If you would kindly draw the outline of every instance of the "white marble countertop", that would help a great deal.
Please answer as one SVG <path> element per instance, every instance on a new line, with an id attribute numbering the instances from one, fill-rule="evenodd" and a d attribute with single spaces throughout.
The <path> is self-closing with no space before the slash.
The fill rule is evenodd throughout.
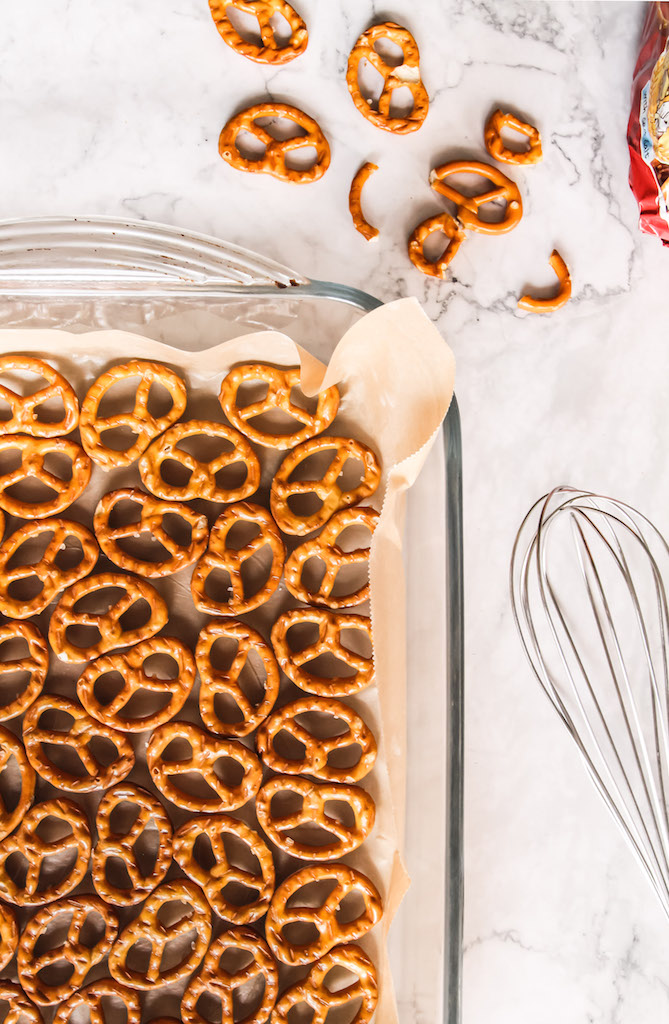
<path id="1" fill-rule="evenodd" d="M 463 1017 L 466 1024 L 651 1021 L 669 1012 L 668 924 L 582 768 L 571 743 L 530 674 L 515 633 L 506 586 L 514 530 L 533 501 L 557 483 L 568 482 L 628 499 L 669 533 L 669 479 L 663 457 L 669 433 L 664 377 L 669 361 L 664 309 L 669 253 L 636 230 L 636 209 L 627 185 L 626 125 L 630 82 L 643 10 L 631 3 L 536 3 L 489 0 L 425 0 L 420 3 L 299 0 L 311 34 L 307 54 L 280 70 L 267 69 L 233 54 L 218 37 L 204 0 L 118 0 L 111 6 L 79 0 L 44 5 L 4 4 L 0 99 L 0 217 L 98 213 L 146 218 L 207 232 L 266 254 L 311 276 L 356 285 L 384 299 L 416 294 L 457 354 L 457 391 L 464 427 L 466 585 L 466 889 Z M 481 157 L 484 118 L 496 104 L 508 104 L 529 116 L 543 132 L 545 161 L 515 175 L 524 194 L 525 216 L 517 229 L 505 238 L 468 238 L 452 264 L 453 280 L 438 282 L 422 277 L 407 261 L 406 239 L 413 226 L 442 205 L 428 185 L 429 168 L 455 155 Z M 343 78 L 349 47 L 371 20 L 388 12 L 413 30 L 421 49 L 423 76 L 433 103 L 421 131 L 394 138 L 368 124 L 353 107 Z M 321 182 L 299 188 L 232 170 L 217 156 L 218 131 L 232 112 L 268 94 L 301 105 L 321 122 L 332 144 L 332 165 Z M 570 305 L 553 316 L 520 318 L 514 304 L 527 284 L 551 284 L 548 256 L 556 245 L 572 267 L 574 292 Z M 365 192 L 365 207 L 381 238 L 370 245 L 352 229 L 346 202 L 351 175 L 368 158 L 381 166 Z"/>

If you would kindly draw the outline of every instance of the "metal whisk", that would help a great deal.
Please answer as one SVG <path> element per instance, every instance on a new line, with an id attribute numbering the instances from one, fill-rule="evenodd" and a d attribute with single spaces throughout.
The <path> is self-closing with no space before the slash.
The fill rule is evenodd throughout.
<path id="1" fill-rule="evenodd" d="M 669 917 L 669 701 L 669 606 L 664 582 L 669 580 L 669 547 L 650 521 L 625 503 L 562 486 L 535 503 L 523 522 L 515 541 L 511 565 L 511 592 L 514 614 L 522 642 L 536 676 L 577 745 L 594 782 L 647 873 L 663 907 Z"/>

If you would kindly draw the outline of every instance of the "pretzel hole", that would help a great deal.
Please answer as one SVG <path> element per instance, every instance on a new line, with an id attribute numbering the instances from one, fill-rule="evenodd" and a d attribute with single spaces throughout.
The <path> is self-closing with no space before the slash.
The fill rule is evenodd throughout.
<path id="1" fill-rule="evenodd" d="M 319 678 L 326 679 L 345 679 L 354 677 L 357 673 L 357 669 L 352 666 L 341 658 L 337 657 L 330 652 L 325 652 L 312 659 L 305 661 L 302 666 L 305 669 L 311 674 Z"/>
<path id="2" fill-rule="evenodd" d="M 240 10 L 231 4 L 226 9 L 225 13 L 231 25 L 238 34 L 244 41 L 260 48 L 264 46 L 261 36 L 260 23 L 258 17 L 245 11 Z"/>
<path id="3" fill-rule="evenodd" d="M 270 115 L 254 118 L 254 124 L 266 131 L 272 138 L 278 141 L 285 141 L 308 136 L 308 131 L 304 126 L 291 119 L 293 118 L 276 115 Z"/>
<path id="4" fill-rule="evenodd" d="M 160 465 L 160 476 L 164 482 L 173 487 L 181 488 L 187 486 L 192 474 L 192 470 L 179 460 L 171 458 L 165 458 Z"/>
<path id="5" fill-rule="evenodd" d="M 86 624 L 70 624 L 66 627 L 65 634 L 65 640 L 78 651 L 86 651 L 90 648 L 96 647 L 102 639 L 102 635 L 97 626 Z"/>
<path id="6" fill-rule="evenodd" d="M 77 863 L 80 850 L 78 846 L 70 846 L 65 851 L 55 850 L 53 854 L 44 857 L 41 864 L 38 879 L 37 892 L 43 892 L 48 889 L 59 885 L 70 876 Z"/>
<path id="7" fill-rule="evenodd" d="M 160 852 L 160 833 L 156 824 L 150 822 L 142 831 L 133 844 L 133 850 L 137 865 L 142 875 L 147 878 L 151 876 L 155 870 Z"/>
<path id="8" fill-rule="evenodd" d="M 41 745 L 43 757 L 49 764 L 59 772 L 64 772 L 76 778 L 88 778 L 89 774 L 82 761 L 75 747 L 69 744 L 58 743 L 54 744 L 44 740 Z"/>
<path id="9" fill-rule="evenodd" d="M 7 587 L 7 594 L 12 600 L 22 602 L 30 602 L 41 594 L 44 588 L 44 584 L 42 580 L 35 575 L 31 575 L 16 580 L 12 580 Z"/>
<path id="10" fill-rule="evenodd" d="M 0 772 L 0 802 L 4 804 L 4 808 L 7 814 L 12 813 L 18 804 L 23 787 L 23 780 L 20 767 L 13 753 Z"/>
<path id="11" fill-rule="evenodd" d="M 103 768 L 107 768 L 117 760 L 120 756 L 119 751 L 113 740 L 105 736 L 97 734 L 93 734 L 87 743 L 88 748 L 90 753 L 93 757 Z"/>
<path id="12" fill-rule="evenodd" d="M 319 512 L 323 504 L 323 500 L 313 490 L 309 492 L 297 494 L 289 494 L 287 498 L 287 503 L 290 510 L 295 516 L 307 518 Z"/>
<path id="13" fill-rule="evenodd" d="M 106 993 L 101 996 L 95 997 L 95 1003 L 102 1015 L 102 1024 L 130 1024 L 130 1016 L 128 1008 L 122 996 L 114 993 Z M 100 1021 L 99 1017 L 93 1014 L 91 1007 L 84 1002 L 75 1007 L 66 1019 L 66 1024 L 91 1024 L 95 1021 Z"/>
<path id="14" fill-rule="evenodd" d="M 339 641 L 342 647 L 353 654 L 370 661 L 372 657 L 372 641 L 368 632 L 362 629 L 354 627 L 344 627 L 340 629 L 339 637 Z"/>
<path id="15" fill-rule="evenodd" d="M 37 977 L 42 986 L 51 987 L 59 987 L 68 983 L 75 973 L 75 968 L 73 964 L 66 959 L 67 955 L 65 951 L 62 956 L 55 962 L 41 968 L 37 973 Z M 47 946 L 45 952 L 52 947 Z"/>
<path id="16" fill-rule="evenodd" d="M 16 482 L 5 489 L 5 493 L 15 500 L 29 505 L 47 503 L 54 499 L 58 494 L 56 488 L 49 485 L 40 480 L 33 477 L 27 477 L 22 480 Z"/>
<path id="17" fill-rule="evenodd" d="M 415 104 L 414 96 L 409 86 L 403 85 L 395 88 L 391 91 L 388 114 L 391 118 L 407 118 L 412 114 Z"/>
<path id="18" fill-rule="evenodd" d="M 529 151 L 531 147 L 530 138 L 529 139 L 530 132 L 524 132 L 514 127 L 508 123 L 504 121 L 499 132 L 499 136 L 504 147 L 516 153 L 524 153 Z"/>
<path id="19" fill-rule="evenodd" d="M 193 771 L 181 772 L 176 776 L 172 776 L 170 781 L 177 791 L 186 797 L 193 798 L 198 801 L 208 802 L 220 802 L 220 796 L 206 781 L 199 771 L 195 770 Z"/>
<path id="20" fill-rule="evenodd" d="M 311 710 L 302 712 L 295 716 L 295 720 L 298 724 L 307 729 L 312 736 L 319 739 L 330 739 L 346 735 L 349 731 L 349 726 L 345 721 L 328 711 Z"/>
<path id="21" fill-rule="evenodd" d="M 347 801 L 338 799 L 329 799 L 324 802 L 323 810 L 325 817 L 343 826 L 350 831 L 356 828 L 356 818 L 355 813 L 352 807 Z"/>
<path id="22" fill-rule="evenodd" d="M 28 669 L 13 669 L 15 670 L 0 673 L 0 708 L 5 708 L 23 694 L 31 681 L 32 675 L 32 671 Z"/>
<path id="23" fill-rule="evenodd" d="M 235 449 L 234 442 L 224 436 L 208 435 L 201 433 L 195 433 L 179 439 L 176 446 L 176 450 L 185 452 L 197 461 L 203 463 L 208 463 L 225 455 L 230 455 Z"/>
<path id="24" fill-rule="evenodd" d="M 150 623 L 153 614 L 151 604 L 143 597 L 138 597 L 126 611 L 119 617 L 118 621 L 123 631 L 133 631 L 142 628 Z"/>
<path id="25" fill-rule="evenodd" d="M 95 589 L 77 599 L 72 606 L 72 611 L 76 614 L 87 614 L 100 615 L 108 613 L 119 601 L 127 595 L 126 589 L 121 586 L 107 585 Z"/>
<path id="26" fill-rule="evenodd" d="M 261 655 L 254 649 L 250 647 L 247 651 L 243 665 L 236 680 L 237 685 L 248 700 L 256 706 L 260 704 L 264 698 L 267 681 L 267 672 Z M 238 642 L 234 638 L 218 637 L 210 649 L 210 663 L 214 671 L 227 674 L 230 670 L 239 648 Z M 225 692 L 216 693 L 214 700 L 216 705 L 217 698 L 226 696 Z"/>
<path id="27" fill-rule="evenodd" d="M 247 481 L 249 474 L 249 467 L 240 454 L 238 459 L 216 471 L 214 477 L 217 487 L 226 490 L 235 490 L 243 486 Z"/>
<path id="28" fill-rule="evenodd" d="M 316 147 L 312 145 L 304 145 L 288 151 L 285 155 L 285 164 L 288 169 L 303 171 L 309 170 L 318 161 L 318 153 Z"/>
<path id="29" fill-rule="evenodd" d="M 293 946 L 307 946 L 318 941 L 320 936 L 319 930 L 315 923 L 304 921 L 292 921 L 285 924 L 281 929 L 281 935 L 283 940 Z M 317 907 L 322 904 L 316 904 Z"/>
<path id="30" fill-rule="evenodd" d="M 127 425 L 121 425 L 102 429 L 99 432 L 100 440 L 105 447 L 113 451 L 124 452 L 131 448 L 136 441 L 139 435 L 138 431 Z"/>
<path id="31" fill-rule="evenodd" d="M 250 875 L 261 877 L 263 873 L 259 859 L 251 847 L 245 840 L 231 832 L 223 832 L 222 836 L 224 848 L 229 865 Z M 240 888 L 245 888 L 247 893 L 253 892 L 257 895 L 258 887 L 252 886 L 251 888 L 240 886 Z M 240 901 L 240 905 L 249 901 L 249 896 Z"/>
<path id="32" fill-rule="evenodd" d="M 423 254 L 426 260 L 430 263 L 436 264 L 441 260 L 452 240 L 446 234 L 441 227 L 436 227 L 423 239 Z"/>
<path id="33" fill-rule="evenodd" d="M 113 854 L 105 858 L 104 867 L 104 875 L 106 883 L 113 889 L 128 893 L 134 889 L 134 884 L 128 871 L 127 865 L 121 856 Z"/>
<path id="34" fill-rule="evenodd" d="M 358 88 L 361 95 L 368 104 L 375 109 L 378 109 L 378 102 L 382 94 L 385 84 L 385 79 L 383 74 L 375 68 L 367 58 L 363 56 L 358 65 Z"/>

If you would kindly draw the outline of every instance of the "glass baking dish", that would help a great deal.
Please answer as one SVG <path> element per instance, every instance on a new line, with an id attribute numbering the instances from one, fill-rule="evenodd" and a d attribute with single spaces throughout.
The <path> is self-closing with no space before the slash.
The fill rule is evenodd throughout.
<path id="1" fill-rule="evenodd" d="M 53 218 L 0 223 L 0 326 L 66 329 L 75 332 L 114 328 L 143 334 L 190 351 L 256 330 L 280 329 L 326 362 L 337 340 L 357 319 L 381 303 L 368 294 L 337 284 L 313 281 L 260 256 L 210 238 L 144 222 L 124 222 L 108 218 Z M 443 658 L 435 680 L 434 705 L 440 709 L 428 727 L 420 716 L 408 716 L 407 829 L 405 852 L 408 868 L 415 880 L 391 929 L 390 942 L 400 1018 L 404 1022 L 428 1019 L 459 1024 L 462 942 L 463 878 L 462 835 L 463 801 L 463 618 L 461 485 L 461 440 L 458 408 L 454 399 L 442 429 L 442 445 L 435 447 L 409 499 L 407 522 L 412 523 L 412 508 L 437 512 L 445 525 L 444 537 L 423 539 L 418 547 L 407 544 L 408 594 L 414 575 L 421 586 L 436 549 L 444 551 L 437 570 L 441 593 L 435 592 L 435 606 L 444 610 Z M 444 750 L 437 789 L 443 796 L 421 835 L 421 822 L 411 818 L 412 794 L 421 791 L 426 727 Z M 436 914 L 440 934 L 433 936 L 437 970 L 416 954 L 416 938 Z M 417 635 L 409 608 L 407 661 L 410 668 Z M 179 318 L 186 311 L 190 315 L 187 333 Z M 410 671 L 408 680 L 410 709 L 412 687 L 417 685 Z M 429 845 L 429 864 L 423 854 Z"/>

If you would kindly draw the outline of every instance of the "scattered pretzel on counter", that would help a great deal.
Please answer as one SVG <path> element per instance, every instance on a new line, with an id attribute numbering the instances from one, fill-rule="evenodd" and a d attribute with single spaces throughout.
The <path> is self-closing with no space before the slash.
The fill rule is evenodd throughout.
<path id="1" fill-rule="evenodd" d="M 0 697 L 6 687 L 4 677 L 9 677 L 10 683 L 14 681 L 16 673 L 26 677 L 18 693 L 6 703 L 0 706 L 0 721 L 7 721 L 23 713 L 41 693 L 47 673 L 49 661 L 49 654 L 46 642 L 37 628 L 32 623 L 12 621 L 0 625 Z M 3 656 L 3 647 L 12 645 L 18 641 L 24 645 L 25 653 L 6 660 Z"/>
<path id="2" fill-rule="evenodd" d="M 89 481 L 91 472 L 91 462 L 84 450 L 73 441 L 61 437 L 41 438 L 19 435 L 0 436 L 0 509 L 21 519 L 32 520 L 59 515 L 81 496 Z M 50 495 L 38 500 L 32 497 L 34 484 L 39 484 L 42 489 L 48 489 Z M 49 469 L 51 462 L 55 463 L 60 471 L 64 459 L 69 463 L 69 478 L 63 478 L 56 471 L 56 465 Z M 12 461 L 10 453 L 17 453 L 20 461 L 17 468 L 2 470 L 7 460 Z M 23 499 L 10 493 L 18 484 L 27 489 L 24 493 L 32 495 Z"/>
<path id="3" fill-rule="evenodd" d="M 106 1019 L 103 1006 L 103 999 L 116 999 L 122 1003 L 125 1013 L 125 1024 L 140 1024 L 141 1016 L 141 1005 L 139 995 L 131 989 L 122 986 L 110 979 L 103 978 L 88 985 L 74 993 L 63 1003 L 59 1006 L 53 1019 L 53 1024 L 69 1024 L 72 1017 L 80 1007 L 84 1007 L 88 1012 L 90 1024 L 105 1024 Z"/>
<path id="4" fill-rule="evenodd" d="M 443 212 L 429 217 L 418 225 L 411 234 L 408 243 L 408 254 L 413 265 L 425 275 L 444 279 L 447 274 L 447 269 L 466 237 L 466 233 L 457 219 L 447 212 Z M 441 255 L 435 260 L 429 260 L 425 255 L 424 246 L 427 239 L 437 231 L 442 232 L 448 240 L 447 244 Z"/>
<path id="5" fill-rule="evenodd" d="M 528 312 L 537 313 L 553 312 L 565 305 L 570 300 L 572 289 L 570 273 L 565 262 L 557 250 L 553 250 L 549 262 L 558 279 L 558 289 L 554 297 L 543 299 L 535 298 L 527 294 L 522 296 L 518 302 L 518 307 Z"/>
<path id="6" fill-rule="evenodd" d="M 23 744 L 14 734 L 4 727 L 0 726 L 0 841 L 14 830 L 22 820 L 32 803 L 35 791 L 36 777 L 35 771 L 30 763 Z M 15 779 L 17 771 L 20 781 L 18 800 L 16 796 Z"/>
<path id="7" fill-rule="evenodd" d="M 9 907 L 0 904 L 0 970 L 4 969 L 12 959 L 17 949 L 19 938 L 19 931 L 14 911 Z M 2 986 L 4 982 L 0 981 L 0 1000 L 10 996 L 3 994 Z"/>
<path id="8" fill-rule="evenodd" d="M 254 992 L 257 988 L 256 979 L 262 978 L 263 988 L 259 1004 L 254 999 L 253 1010 L 243 1018 L 244 1024 L 264 1024 L 268 1019 L 276 1000 L 278 989 L 278 970 L 266 943 L 256 932 L 248 928 L 236 927 L 227 931 L 213 942 L 203 961 L 200 971 L 189 981 L 181 1001 L 181 1017 L 184 1024 L 209 1024 L 210 1018 L 202 1015 L 198 1010 L 199 999 L 203 996 L 221 1003 L 218 1018 L 223 1024 L 232 1024 L 236 1016 L 237 997 L 242 988 L 252 983 Z M 228 952 L 234 950 L 252 955 L 250 962 L 244 966 L 231 970 L 222 966 Z"/>
<path id="9" fill-rule="evenodd" d="M 213 19 L 222 38 L 231 48 L 241 55 L 257 62 L 278 65 L 291 61 L 305 51 L 308 41 L 307 25 L 287 0 L 209 0 L 209 5 Z M 230 9 L 257 17 L 260 43 L 247 40 L 236 29 L 230 18 Z M 289 25 L 291 32 L 290 37 L 284 41 L 277 37 L 272 22 L 279 14 Z"/>
<path id="10" fill-rule="evenodd" d="M 342 510 L 334 515 L 316 538 L 300 545 L 289 555 L 285 565 L 285 582 L 289 591 L 297 600 L 336 610 L 357 605 L 369 597 L 369 579 L 352 591 L 334 594 L 341 570 L 348 566 L 367 563 L 369 558 L 369 547 L 359 547 L 346 551 L 338 543 L 340 537 L 349 527 L 360 526 L 373 533 L 379 514 L 373 508 L 356 507 Z M 304 581 L 304 570 L 310 559 L 317 559 L 325 565 L 325 572 L 315 589 L 309 589 Z"/>
<path id="11" fill-rule="evenodd" d="M 371 645 L 371 626 L 369 618 L 351 613 L 338 613 L 312 608 L 299 608 L 285 612 L 276 620 L 271 632 L 271 641 L 279 666 L 296 685 L 307 692 L 327 697 L 339 697 L 356 693 L 371 684 L 374 678 L 373 658 L 355 653 L 342 643 L 342 631 L 355 631 Z M 338 676 L 321 675 L 307 669 L 309 665 L 324 654 L 331 654 L 340 663 L 353 670 L 353 674 Z M 288 637 L 290 629 L 308 624 L 318 633 L 314 640 L 292 650 Z"/>
<path id="12" fill-rule="evenodd" d="M 378 127 L 400 135 L 419 130 L 427 115 L 429 106 L 429 97 L 420 77 L 419 51 L 415 39 L 407 29 L 393 22 L 385 22 L 373 26 L 361 34 L 349 56 L 346 78 L 350 94 L 356 107 L 364 117 Z M 360 79 L 360 70 L 367 62 L 383 77 L 383 88 L 376 105 L 362 94 Z M 413 100 L 413 108 L 407 116 L 393 116 L 391 109 L 394 90 L 404 87 L 410 90 Z M 392 62 L 386 61 L 376 49 L 377 44 L 384 38 L 402 50 L 402 62 L 399 66 Z"/>
<path id="13" fill-rule="evenodd" d="M 329 144 L 318 123 L 304 112 L 293 106 L 273 101 L 252 106 L 233 117 L 226 123 L 219 136 L 219 154 L 228 164 L 239 170 L 257 173 L 266 173 L 283 181 L 299 184 L 314 182 L 322 177 L 330 164 L 330 149 Z M 259 126 L 258 121 L 280 118 L 292 121 L 298 132 L 289 138 L 276 139 L 266 128 Z M 239 148 L 237 141 L 241 132 L 248 133 L 266 147 L 261 158 L 246 158 Z M 315 160 L 310 167 L 299 169 L 290 165 L 291 154 L 304 148 L 315 149 Z"/>
<path id="14" fill-rule="evenodd" d="M 511 113 L 497 109 L 490 116 L 485 126 L 484 137 L 485 146 L 492 157 L 500 162 L 517 165 L 531 165 L 540 162 L 542 158 L 542 148 L 540 134 L 536 127 L 524 122 Z M 511 149 L 504 145 L 501 132 L 506 128 L 510 128 L 525 136 L 528 141 L 528 147 L 523 150 Z"/>
<path id="15" fill-rule="evenodd" d="M 448 162 L 430 172 L 430 183 L 433 189 L 456 205 L 456 217 L 464 229 L 492 235 L 508 232 L 516 227 L 522 216 L 523 211 L 522 200 L 517 185 L 497 168 L 482 162 L 470 160 Z M 446 183 L 446 179 L 453 175 L 470 174 L 478 176 L 495 187 L 481 193 L 469 195 Z M 487 204 L 504 200 L 506 205 L 502 219 L 491 221 L 482 219 L 480 212 Z"/>
<path id="16" fill-rule="evenodd" d="M 9 405 L 10 415 L 8 419 L 0 420 L 0 433 L 7 434 L 19 433 L 43 438 L 67 435 L 77 426 L 79 419 L 79 406 L 75 392 L 67 380 L 49 364 L 38 358 L 20 354 L 0 355 L 0 378 L 13 371 L 23 375 L 28 373 L 46 381 L 46 385 L 28 394 L 18 392 L 4 384 L 0 384 L 0 399 Z M 56 421 L 40 417 L 40 412 L 46 404 L 58 400 L 62 408 L 62 417 Z"/>
<path id="17" fill-rule="evenodd" d="M 8 1010 L 2 1024 L 44 1024 L 42 1016 L 38 1008 L 28 998 L 19 985 L 10 981 L 0 980 L 0 1002 L 5 1001 L 8 1005 Z"/>
<path id="18" fill-rule="evenodd" d="M 366 162 L 359 169 L 352 180 L 349 192 L 349 208 L 355 229 L 368 241 L 372 240 L 379 235 L 378 229 L 372 226 L 366 219 L 362 211 L 361 198 L 362 190 L 369 177 L 378 169 L 378 165 L 371 162 Z"/>
<path id="19" fill-rule="evenodd" d="M 330 1011 L 353 1004 L 360 1003 L 351 1024 L 369 1024 L 375 1011 L 378 999 L 378 987 L 374 965 L 362 950 L 357 945 L 338 945 L 314 964 L 306 978 L 292 985 L 284 991 L 278 1000 L 272 1014 L 272 1024 L 287 1024 L 295 1018 L 290 1012 L 296 1007 L 306 1006 L 311 1011 L 310 1024 L 325 1024 Z M 328 984 L 329 975 L 338 969 L 356 975 L 356 980 L 343 987 L 335 983 Z M 350 1019 L 351 1006 L 346 1019 Z"/>

